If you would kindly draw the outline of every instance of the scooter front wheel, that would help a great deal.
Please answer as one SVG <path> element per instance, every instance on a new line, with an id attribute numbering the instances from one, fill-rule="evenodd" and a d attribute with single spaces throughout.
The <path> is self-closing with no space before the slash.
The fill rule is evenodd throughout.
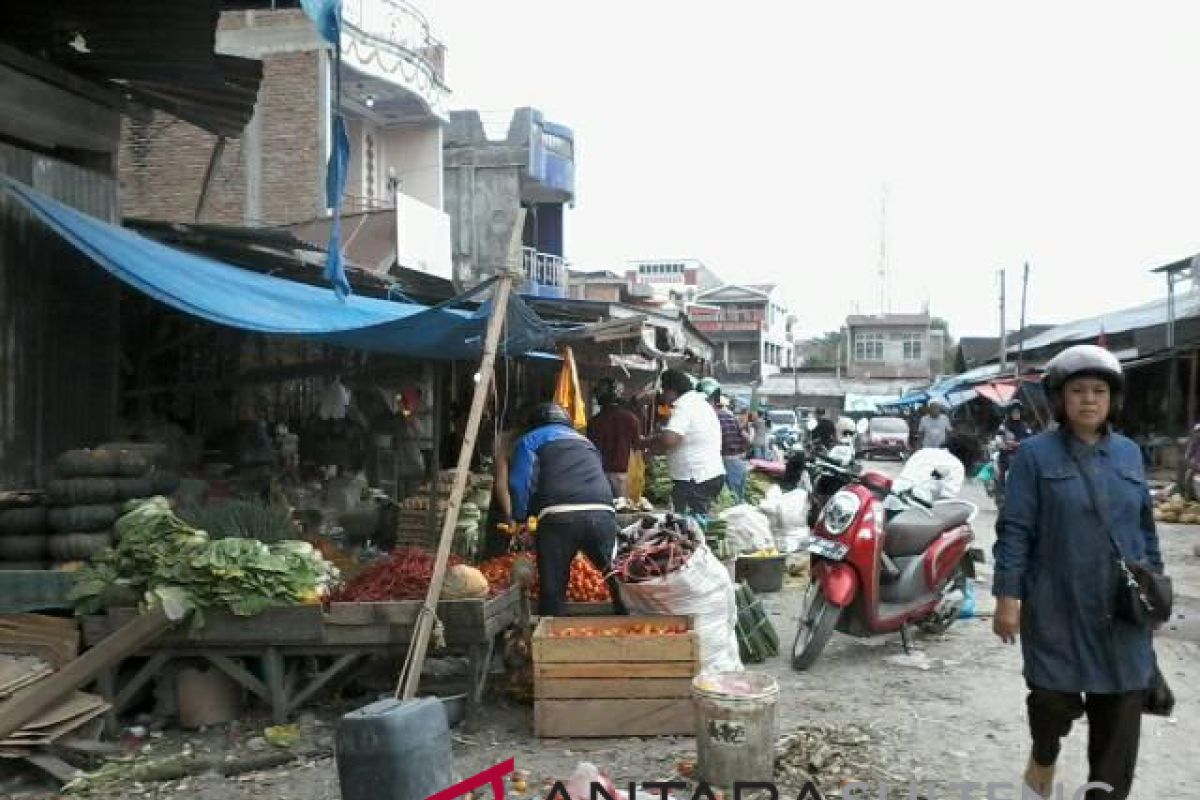
<path id="1" fill-rule="evenodd" d="M 792 665 L 794 669 L 802 671 L 810 667 L 820 656 L 832 635 L 842 610 L 830 603 L 824 595 L 818 583 L 814 581 L 809 586 L 804 596 L 796 638 L 793 646 Z"/>

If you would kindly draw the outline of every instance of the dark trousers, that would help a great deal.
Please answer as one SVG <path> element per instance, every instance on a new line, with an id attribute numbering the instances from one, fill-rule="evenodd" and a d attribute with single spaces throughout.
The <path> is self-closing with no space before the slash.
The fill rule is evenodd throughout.
<path id="1" fill-rule="evenodd" d="M 1032 754 L 1034 761 L 1043 766 L 1051 766 L 1057 761 L 1061 748 L 1061 740 L 1068 735 L 1074 722 L 1086 713 L 1089 725 L 1088 755 L 1089 759 L 1089 782 L 1107 783 L 1114 791 L 1088 790 L 1087 800 L 1125 800 L 1129 795 L 1134 776 L 1140 739 L 1140 726 L 1146 692 L 1139 691 L 1116 694 L 1082 694 L 1044 690 L 1031 686 L 1027 702 L 1033 745 Z"/>
<path id="2" fill-rule="evenodd" d="M 680 514 L 689 513 L 695 515 L 708 516 L 712 503 L 720 493 L 727 478 L 723 475 L 704 482 L 688 481 L 674 481 L 672 496 L 672 501 L 675 512 Z"/>
<path id="3" fill-rule="evenodd" d="M 540 584 L 538 610 L 542 616 L 564 616 L 566 611 L 567 593 L 571 563 L 577 553 L 581 552 L 606 576 L 610 571 L 618 527 L 614 513 L 602 511 L 580 511 L 548 515 L 540 520 L 536 536 L 538 557 L 537 561 Z M 625 614 L 615 579 L 610 577 L 607 581 L 616 613 Z"/>

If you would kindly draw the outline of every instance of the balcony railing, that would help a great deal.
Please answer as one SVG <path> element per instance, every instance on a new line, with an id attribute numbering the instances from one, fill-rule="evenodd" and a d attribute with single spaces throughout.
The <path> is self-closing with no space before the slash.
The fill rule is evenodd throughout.
<path id="1" fill-rule="evenodd" d="M 414 5 L 404 0 L 343 0 L 343 21 L 348 34 L 343 40 L 342 51 L 352 66 L 387 80 L 392 80 L 419 93 L 435 111 L 440 111 L 445 101 L 445 45 L 433 36 L 428 21 Z"/>
<path id="2" fill-rule="evenodd" d="M 523 273 L 532 283 L 561 290 L 565 293 L 568 283 L 568 273 L 564 258 L 555 255 L 538 252 L 535 248 L 524 247 L 522 251 L 522 263 Z"/>

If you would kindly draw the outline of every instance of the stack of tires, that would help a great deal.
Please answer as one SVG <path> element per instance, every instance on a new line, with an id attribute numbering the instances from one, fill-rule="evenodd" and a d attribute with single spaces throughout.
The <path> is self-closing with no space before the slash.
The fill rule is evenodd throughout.
<path id="1" fill-rule="evenodd" d="M 40 504 L 0 510 L 0 570 L 44 570 L 48 560 L 47 509 Z"/>
<path id="2" fill-rule="evenodd" d="M 59 566 L 87 560 L 105 550 L 112 542 L 112 528 L 127 501 L 173 492 L 179 479 L 155 468 L 145 453 L 132 450 L 105 449 L 72 450 L 60 455 L 55 464 L 55 479 L 50 481 L 46 490 L 47 501 L 50 506 L 46 519 L 51 532 L 46 542 L 47 555 Z"/>

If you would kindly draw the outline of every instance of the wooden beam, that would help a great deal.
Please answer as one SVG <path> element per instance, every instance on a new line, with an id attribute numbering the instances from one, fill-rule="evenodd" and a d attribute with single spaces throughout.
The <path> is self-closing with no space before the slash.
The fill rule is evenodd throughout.
<path id="1" fill-rule="evenodd" d="M 140 614 L 53 675 L 19 692 L 0 706 L 0 739 L 5 739 L 53 704 L 90 682 L 101 672 L 140 650 L 175 624 L 160 609 Z"/>
<path id="2" fill-rule="evenodd" d="M 288 703 L 288 712 L 294 712 L 317 692 L 324 688 L 333 680 L 364 656 L 360 653 L 349 653 L 341 656 L 327 669 L 315 677 L 300 691 L 293 696 Z"/>
<path id="3" fill-rule="evenodd" d="M 202 182 L 200 193 L 194 215 L 195 223 L 200 223 L 209 196 L 212 180 L 225 149 L 227 138 L 223 136 L 218 136 L 214 144 Z"/>
<path id="4" fill-rule="evenodd" d="M 456 469 L 448 506 L 442 524 L 441 534 L 430 585 L 425 600 L 426 613 L 421 614 L 418 618 L 396 695 L 405 699 L 415 697 L 434 622 L 434 611 L 440 596 L 457 522 L 458 513 L 462 503 L 476 440 L 494 376 L 497 349 L 506 317 L 509 298 L 516 274 L 510 267 L 500 278 L 493 297 L 494 303 L 485 337 L 479 384 L 474 393 Z"/>
<path id="5" fill-rule="evenodd" d="M 225 655 L 217 653 L 206 653 L 205 657 L 211 663 L 240 685 L 263 700 L 270 702 L 270 693 L 266 685 L 237 662 Z"/>

